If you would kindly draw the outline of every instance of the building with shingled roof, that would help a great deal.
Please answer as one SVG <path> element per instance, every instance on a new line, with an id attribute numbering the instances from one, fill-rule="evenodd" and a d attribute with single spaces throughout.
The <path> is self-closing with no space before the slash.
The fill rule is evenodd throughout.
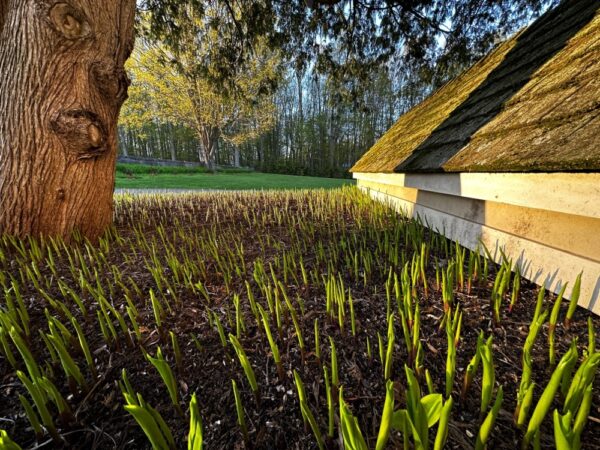
<path id="1" fill-rule="evenodd" d="M 502 44 L 477 63 L 402 116 L 351 169 L 359 187 L 375 198 L 389 202 L 409 216 L 418 217 L 431 228 L 473 250 L 485 246 L 498 262 L 504 253 L 519 269 L 524 277 L 555 292 L 568 282 L 566 298 L 578 274 L 583 271 L 579 304 L 600 314 L 600 3 L 596 0 L 566 1 Z"/>

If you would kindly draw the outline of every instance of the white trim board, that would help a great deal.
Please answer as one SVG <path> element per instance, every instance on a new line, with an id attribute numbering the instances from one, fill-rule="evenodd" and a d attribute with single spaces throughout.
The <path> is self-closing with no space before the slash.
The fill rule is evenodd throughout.
<path id="1" fill-rule="evenodd" d="M 600 173 L 440 173 L 422 174 L 352 173 L 355 179 L 477 199 L 493 201 L 527 207 L 590 217 L 600 218 Z"/>
<path id="2" fill-rule="evenodd" d="M 359 183 L 360 188 L 368 192 L 371 197 L 390 204 L 397 210 L 411 217 L 419 217 L 425 221 L 431 229 L 438 230 L 451 239 L 457 241 L 466 247 L 475 250 L 480 240 L 491 252 L 498 263 L 501 257 L 497 249 L 501 247 L 506 255 L 520 266 L 523 276 L 539 285 L 543 284 L 551 291 L 558 293 L 566 281 L 571 287 L 577 275 L 583 270 L 579 305 L 592 311 L 596 314 L 600 314 L 600 263 L 498 230 L 409 201 L 380 192 L 372 188 L 361 187 Z M 571 290 L 568 286 L 564 297 L 569 298 Z"/>

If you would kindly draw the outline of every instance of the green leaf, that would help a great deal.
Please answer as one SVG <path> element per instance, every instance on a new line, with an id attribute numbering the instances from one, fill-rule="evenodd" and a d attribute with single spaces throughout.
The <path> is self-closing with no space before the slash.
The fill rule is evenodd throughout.
<path id="1" fill-rule="evenodd" d="M 564 293 L 569 283 L 565 283 L 562 287 L 556 299 L 550 315 L 550 324 L 552 328 L 555 326 L 558 321 L 558 316 L 560 312 L 560 309 Z"/>
<path id="2" fill-rule="evenodd" d="M 11 327 L 9 331 L 10 336 L 22 357 L 28 370 L 29 374 L 32 378 L 37 378 L 41 376 L 41 373 L 38 365 L 35 359 L 27 346 L 25 342 L 21 337 L 15 327 Z"/>
<path id="3" fill-rule="evenodd" d="M 134 405 L 125 405 L 124 409 L 131 414 L 143 430 L 151 444 L 154 450 L 170 450 L 175 448 L 169 446 L 166 439 L 161 432 L 154 419 L 152 414 L 146 409 L 140 406 Z"/>
<path id="4" fill-rule="evenodd" d="M 573 446 L 576 450 L 580 448 L 580 441 L 581 435 L 586 424 L 588 419 L 592 404 L 593 384 L 589 384 L 584 393 L 583 399 L 575 417 L 573 428 Z"/>
<path id="5" fill-rule="evenodd" d="M 68 352 L 63 343 L 57 336 L 53 335 L 47 335 L 47 337 L 50 341 L 54 347 L 59 356 L 62 365 L 66 375 L 71 377 L 76 380 L 80 387 L 84 387 L 86 384 L 82 374 L 79 368 L 74 361 Z"/>
<path id="6" fill-rule="evenodd" d="M 423 397 L 420 401 L 424 408 L 427 416 L 427 422 L 429 429 L 433 426 L 439 421 L 442 410 L 443 397 L 442 394 L 430 394 Z"/>
<path id="7" fill-rule="evenodd" d="M 153 408 L 144 401 L 140 394 L 138 394 L 138 400 L 140 405 L 144 408 L 149 411 L 158 427 L 158 428 L 162 433 L 171 448 L 176 448 L 175 443 L 170 430 L 168 426 L 158 411 Z"/>
<path id="8" fill-rule="evenodd" d="M 339 396 L 340 408 L 340 417 L 344 447 L 347 450 L 368 450 L 367 446 L 359 426 L 358 421 L 351 413 L 343 398 L 343 389 L 340 388 Z"/>
<path id="9" fill-rule="evenodd" d="M 309 424 L 317 441 L 317 444 L 320 450 L 322 450 L 325 448 L 321 433 L 317 423 L 313 415 L 308 406 L 305 402 L 301 402 L 300 405 L 302 414 Z"/>
<path id="10" fill-rule="evenodd" d="M 571 412 L 567 413 L 565 416 L 561 416 L 555 408 L 553 415 L 554 429 L 555 445 L 557 450 L 572 450 L 571 440 L 570 437 L 571 431 L 569 430 L 569 426 L 571 419 Z"/>
<path id="11" fill-rule="evenodd" d="M 451 396 L 444 404 L 440 414 L 440 418 L 437 432 L 434 445 L 434 450 L 443 450 L 447 439 L 449 418 L 453 404 L 453 400 Z"/>
<path id="12" fill-rule="evenodd" d="M 40 423 L 38 419 L 38 416 L 33 409 L 32 405 L 30 403 L 24 396 L 19 394 L 19 399 L 21 403 L 25 410 L 27 418 L 28 418 L 36 436 L 39 438 L 43 437 L 44 432 Z"/>
<path id="13" fill-rule="evenodd" d="M 278 347 L 272 335 L 267 315 L 262 306 L 258 303 L 258 307 L 262 320 L 264 329 L 267 336 L 270 348 L 273 355 L 273 358 L 276 364 L 280 364 L 280 355 Z"/>
<path id="14" fill-rule="evenodd" d="M 245 439 L 247 439 L 247 429 L 245 419 L 244 411 L 239 390 L 235 381 L 232 378 L 232 387 L 233 389 L 237 415 L 238 421 L 238 425 L 239 425 Z"/>
<path id="15" fill-rule="evenodd" d="M 336 388 L 339 384 L 339 380 L 338 367 L 337 354 L 335 344 L 332 337 L 329 336 L 330 345 L 331 349 L 331 365 L 332 385 Z"/>
<path id="16" fill-rule="evenodd" d="M 391 431 L 394 405 L 394 384 L 390 379 L 386 383 L 386 396 L 379 430 L 376 445 L 376 450 L 383 450 L 387 443 Z"/>
<path id="17" fill-rule="evenodd" d="M 203 450 L 203 436 L 202 421 L 200 416 L 195 392 L 192 396 L 190 403 L 190 424 L 188 436 L 188 450 Z"/>
<path id="18" fill-rule="evenodd" d="M 527 446 L 533 436 L 539 429 L 550 408 L 555 396 L 556 392 L 560 386 L 563 374 L 566 368 L 570 365 L 572 361 L 577 359 L 577 350 L 576 343 L 574 340 L 570 348 L 560 360 L 540 398 L 532 414 L 524 440 L 525 445 Z"/>
<path id="19" fill-rule="evenodd" d="M 583 361 L 573 377 L 565 399 L 563 411 L 564 412 L 570 411 L 574 415 L 580 404 L 587 386 L 593 382 L 597 369 L 600 364 L 600 352 L 597 352 Z"/>
<path id="20" fill-rule="evenodd" d="M 524 390 L 523 398 L 519 407 L 519 413 L 517 419 L 517 428 L 522 428 L 525 424 L 526 419 L 527 421 L 528 413 L 533 402 L 533 398 L 535 383 L 531 383 L 525 391 Z"/>
<path id="21" fill-rule="evenodd" d="M 39 385 L 35 379 L 30 381 L 26 374 L 17 370 L 16 375 L 23 384 L 31 396 L 40 416 L 43 424 L 52 434 L 56 433 L 56 431 L 52 416 L 49 411 L 47 405 L 48 401 L 48 397 L 44 390 Z"/>
<path id="22" fill-rule="evenodd" d="M 568 325 L 570 320 L 571 320 L 577 307 L 578 302 L 580 295 L 581 284 L 582 272 L 578 274 L 578 275 L 572 289 L 571 293 L 570 300 L 565 320 L 565 324 Z"/>
<path id="23" fill-rule="evenodd" d="M 0 449 L 5 450 L 21 450 L 21 447 L 13 441 L 11 439 L 6 431 L 0 429 Z"/>
<path id="24" fill-rule="evenodd" d="M 501 385 L 497 392 L 496 399 L 494 405 L 484 420 L 480 428 L 476 441 L 475 450 L 483 450 L 492 431 L 498 414 L 502 404 L 503 400 L 503 389 Z"/>
<path id="25" fill-rule="evenodd" d="M 256 393 L 258 392 L 258 386 L 255 375 L 254 371 L 251 366 L 248 358 L 240 343 L 234 335 L 229 334 L 229 339 L 232 344 L 240 362 L 250 385 L 253 392 Z"/>
<path id="26" fill-rule="evenodd" d="M 176 380 L 170 367 L 165 359 L 159 346 L 157 349 L 156 358 L 151 357 L 149 354 L 146 354 L 146 359 L 156 368 L 164 382 L 167 388 L 172 402 L 175 406 L 179 407 L 179 401 L 178 396 L 177 385 Z"/>
<path id="27" fill-rule="evenodd" d="M 394 411 L 392 418 L 392 428 L 399 431 L 403 432 L 407 429 L 408 423 L 408 411 L 405 409 Z"/>
<path id="28" fill-rule="evenodd" d="M 495 380 L 495 372 L 492 353 L 492 342 L 488 341 L 481 349 L 481 356 L 483 371 L 481 402 L 480 410 L 481 414 L 485 413 L 491 401 Z"/>

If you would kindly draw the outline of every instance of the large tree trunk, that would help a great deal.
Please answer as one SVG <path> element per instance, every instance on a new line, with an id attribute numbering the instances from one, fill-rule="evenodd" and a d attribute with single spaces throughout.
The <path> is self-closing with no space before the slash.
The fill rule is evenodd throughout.
<path id="1" fill-rule="evenodd" d="M 117 153 L 117 121 L 120 108 L 127 95 L 128 80 L 123 66 L 133 47 L 135 0 L 71 0 L 67 3 L 47 0 L 0 0 L 0 232 L 21 236 L 30 235 L 45 235 L 69 237 L 75 229 L 94 241 L 111 222 L 115 164 Z"/>

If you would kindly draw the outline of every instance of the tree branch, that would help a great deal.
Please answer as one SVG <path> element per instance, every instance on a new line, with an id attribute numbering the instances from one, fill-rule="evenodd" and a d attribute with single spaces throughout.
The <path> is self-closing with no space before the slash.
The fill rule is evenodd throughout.
<path id="1" fill-rule="evenodd" d="M 239 34 L 240 40 L 242 47 L 243 47 L 246 37 L 243 29 L 241 25 L 237 19 L 236 16 L 234 9 L 230 3 L 229 0 L 225 0 L 224 2 L 233 22 Z"/>
<path id="2" fill-rule="evenodd" d="M 328 6 L 332 6 L 338 3 L 343 0 L 306 0 L 306 5 L 310 8 L 316 8 L 321 5 Z"/>
<path id="3" fill-rule="evenodd" d="M 353 11 L 356 7 L 355 3 L 369 11 L 376 11 L 393 10 L 399 7 L 416 18 L 428 24 L 432 28 L 440 32 L 447 34 L 451 33 L 451 31 L 440 24 L 422 14 L 409 6 L 405 0 L 385 0 L 385 6 L 374 6 L 370 4 L 367 4 L 359 0 L 353 0 Z M 320 6 L 333 6 L 344 0 L 305 0 L 308 7 L 314 9 L 318 8 Z"/>

